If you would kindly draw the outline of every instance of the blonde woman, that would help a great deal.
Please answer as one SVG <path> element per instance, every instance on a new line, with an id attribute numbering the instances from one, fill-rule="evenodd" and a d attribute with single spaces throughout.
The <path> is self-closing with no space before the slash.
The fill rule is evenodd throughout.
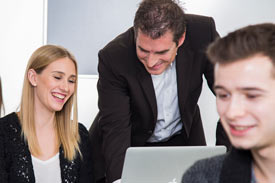
<path id="1" fill-rule="evenodd" d="M 48 45 L 38 48 L 32 55 L 28 63 L 25 74 L 21 102 L 19 112 L 10 114 L 0 119 L 0 183 L 26 183 L 24 182 L 55 183 L 92 182 L 92 175 L 90 154 L 91 149 L 87 131 L 85 127 L 77 122 L 77 64 L 74 57 L 65 49 L 61 47 L 53 45 Z"/>

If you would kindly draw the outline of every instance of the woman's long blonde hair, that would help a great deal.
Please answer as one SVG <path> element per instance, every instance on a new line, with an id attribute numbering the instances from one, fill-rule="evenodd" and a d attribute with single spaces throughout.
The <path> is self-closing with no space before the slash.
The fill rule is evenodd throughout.
<path id="1" fill-rule="evenodd" d="M 34 117 L 34 87 L 30 83 L 28 77 L 28 70 L 33 69 L 39 74 L 50 64 L 58 59 L 67 57 L 74 63 L 76 70 L 76 77 L 78 74 L 77 69 L 77 65 L 76 61 L 74 57 L 69 51 L 64 48 L 60 46 L 52 45 L 46 45 L 39 48 L 34 52 L 30 58 L 25 72 L 22 95 L 20 107 L 19 117 L 22 127 L 22 134 L 24 138 L 27 142 L 29 147 L 30 152 L 34 155 L 40 155 L 41 152 L 38 144 L 38 140 L 36 135 Z M 59 142 L 63 148 L 65 158 L 71 161 L 76 157 L 77 153 L 81 155 L 79 147 L 79 143 L 80 139 L 78 131 L 77 101 L 77 86 L 78 78 L 76 78 L 75 87 L 74 93 L 68 100 L 64 105 L 61 111 L 55 112 L 55 123 L 57 135 Z M 71 119 L 72 108 L 73 106 L 73 121 Z"/>

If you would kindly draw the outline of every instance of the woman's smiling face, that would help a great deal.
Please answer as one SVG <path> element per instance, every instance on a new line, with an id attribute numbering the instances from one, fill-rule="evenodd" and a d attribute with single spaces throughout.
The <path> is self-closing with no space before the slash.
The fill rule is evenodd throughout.
<path id="1" fill-rule="evenodd" d="M 47 110 L 51 112 L 60 111 L 63 107 L 67 100 L 71 97 L 74 92 L 75 88 L 76 76 L 76 69 L 75 65 L 73 61 L 66 57 L 57 60 L 48 65 L 42 72 L 38 74 L 32 68 L 29 72 L 34 72 L 34 79 L 31 85 L 35 86 L 34 92 L 35 94 L 35 107 L 39 107 Z"/>

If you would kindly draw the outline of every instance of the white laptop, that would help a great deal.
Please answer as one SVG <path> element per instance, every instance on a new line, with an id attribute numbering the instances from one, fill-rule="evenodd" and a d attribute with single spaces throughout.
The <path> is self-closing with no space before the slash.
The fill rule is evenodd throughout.
<path id="1" fill-rule="evenodd" d="M 224 146 L 182 146 L 178 147 L 173 147 L 132 147 L 128 148 L 126 154 L 122 174 L 121 183 L 180 183 L 184 172 L 192 165 L 198 160 L 206 158 L 225 153 L 227 148 Z"/>

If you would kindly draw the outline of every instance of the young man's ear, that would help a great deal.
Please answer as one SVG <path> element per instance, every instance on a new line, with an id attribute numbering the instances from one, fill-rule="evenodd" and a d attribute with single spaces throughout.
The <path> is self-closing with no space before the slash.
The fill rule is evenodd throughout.
<path id="1" fill-rule="evenodd" d="M 186 32 L 184 32 L 184 33 L 180 38 L 178 42 L 178 47 L 179 47 L 183 44 L 185 40 Z"/>
<path id="2" fill-rule="evenodd" d="M 36 85 L 37 87 L 37 74 L 35 70 L 34 69 L 30 69 L 28 72 L 28 79 L 31 85 L 35 87 Z"/>

